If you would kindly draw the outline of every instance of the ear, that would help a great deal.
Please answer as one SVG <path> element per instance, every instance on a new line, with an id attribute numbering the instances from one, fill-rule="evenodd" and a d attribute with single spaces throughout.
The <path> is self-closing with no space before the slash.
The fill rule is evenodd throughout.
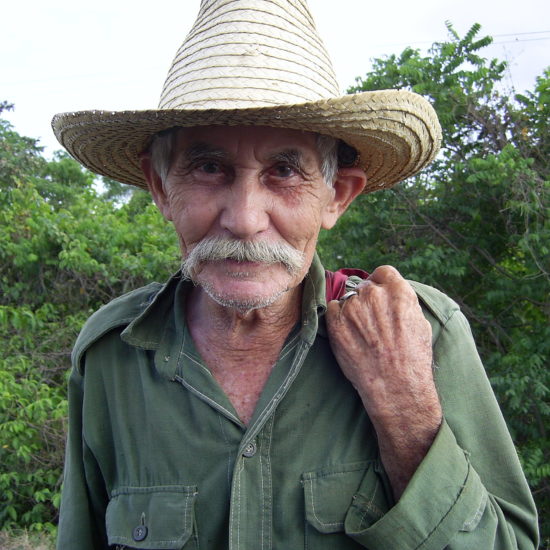
<path id="1" fill-rule="evenodd" d="M 332 199 L 326 206 L 323 213 L 322 224 L 323 229 L 331 229 L 336 223 L 339 218 L 346 210 L 351 203 L 363 190 L 367 181 L 365 172 L 360 167 L 353 167 L 351 168 L 339 168 L 333 187 L 333 195 Z"/>
<path id="2" fill-rule="evenodd" d="M 169 199 L 166 194 L 162 180 L 153 167 L 150 155 L 147 153 L 143 153 L 140 158 L 141 168 L 147 181 L 149 190 L 155 203 L 166 220 L 171 221 L 172 218 Z"/>

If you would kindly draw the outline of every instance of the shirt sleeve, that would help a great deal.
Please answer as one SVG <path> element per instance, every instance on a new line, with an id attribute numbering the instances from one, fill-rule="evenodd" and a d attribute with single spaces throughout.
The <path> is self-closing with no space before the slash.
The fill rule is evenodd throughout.
<path id="1" fill-rule="evenodd" d="M 539 545 L 536 510 L 512 441 L 478 355 L 468 323 L 460 312 L 456 311 L 442 329 L 434 345 L 435 379 L 444 412 L 444 421 L 432 446 L 398 502 L 376 522 L 368 524 L 368 499 L 362 497 L 360 488 L 347 514 L 345 528 L 348 535 L 370 550 L 410 549 L 435 550 L 470 550 L 474 548 L 489 550 L 535 549 Z"/>
<path id="2" fill-rule="evenodd" d="M 74 368 L 69 381 L 69 427 L 65 461 L 64 475 L 57 544 L 57 550 L 108 550 L 108 546 L 105 530 L 105 513 L 107 497 L 103 482 L 96 461 L 84 442 L 82 420 L 83 396 L 83 389 L 84 379 Z"/>

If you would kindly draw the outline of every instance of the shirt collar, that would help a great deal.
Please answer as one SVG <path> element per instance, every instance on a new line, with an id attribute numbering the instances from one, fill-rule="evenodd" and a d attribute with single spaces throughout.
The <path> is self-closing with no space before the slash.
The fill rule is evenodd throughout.
<path id="1" fill-rule="evenodd" d="M 316 252 L 309 270 L 303 282 L 302 309 L 302 321 L 301 334 L 302 338 L 312 344 L 317 334 L 319 327 L 319 318 L 323 316 L 326 311 L 327 306 L 326 301 L 326 288 L 325 271 Z"/>
<path id="2" fill-rule="evenodd" d="M 167 330 L 178 332 L 183 330 L 184 310 L 184 302 L 183 297 L 192 287 L 192 282 L 182 279 L 180 271 L 169 279 L 156 294 L 151 297 L 148 306 L 126 328 L 122 334 L 122 339 L 128 344 L 145 349 L 158 350 Z M 317 253 L 315 253 L 309 270 L 303 282 L 301 329 L 301 337 L 308 342 L 312 343 L 317 333 L 319 317 L 324 315 L 326 308 L 326 293 L 325 272 Z"/>

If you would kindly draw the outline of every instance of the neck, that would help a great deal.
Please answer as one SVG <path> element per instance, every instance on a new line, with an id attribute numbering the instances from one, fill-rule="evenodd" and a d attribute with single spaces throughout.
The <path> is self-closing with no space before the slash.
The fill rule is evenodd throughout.
<path id="1" fill-rule="evenodd" d="M 226 347 L 239 346 L 239 342 L 250 343 L 258 339 L 268 345 L 272 342 L 284 341 L 292 328 L 300 318 L 302 289 L 301 285 L 286 292 L 274 303 L 265 307 L 245 311 L 235 308 L 223 306 L 211 298 L 199 287 L 194 287 L 188 299 L 187 312 L 187 321 L 192 335 L 195 341 L 200 340 L 221 337 Z"/>
<path id="2" fill-rule="evenodd" d="M 246 425 L 250 422 L 260 395 L 289 333 L 299 318 L 301 310 L 301 297 L 302 289 L 301 285 L 296 288 L 284 293 L 279 300 L 269 306 L 245 312 L 222 306 L 210 298 L 200 287 L 196 287 L 189 296 L 187 312 L 188 326 L 196 347 L 204 361 L 232 403 L 242 422 Z"/>

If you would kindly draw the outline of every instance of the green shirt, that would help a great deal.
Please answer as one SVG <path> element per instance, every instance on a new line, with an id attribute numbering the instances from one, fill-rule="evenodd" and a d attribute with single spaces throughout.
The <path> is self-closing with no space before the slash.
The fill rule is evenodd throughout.
<path id="1" fill-rule="evenodd" d="M 58 544 L 58 550 L 104 549 L 111 546 L 153 549 L 310 550 L 367 548 L 371 550 L 444 549 L 534 549 L 537 543 L 536 511 L 511 440 L 477 354 L 467 322 L 454 302 L 434 289 L 413 282 L 433 331 L 435 378 L 446 418 L 431 448 L 398 502 L 394 502 L 388 479 L 380 460 L 375 432 L 355 390 L 341 372 L 331 352 L 323 316 L 326 308 L 324 270 L 316 257 L 304 283 L 302 321 L 289 336 L 264 389 L 248 427 L 240 421 L 234 409 L 197 352 L 185 323 L 185 296 L 191 284 L 174 277 L 165 285 L 153 284 L 116 299 L 93 315 L 83 329 L 73 351 L 73 371 L 69 383 L 70 421 Z"/>

